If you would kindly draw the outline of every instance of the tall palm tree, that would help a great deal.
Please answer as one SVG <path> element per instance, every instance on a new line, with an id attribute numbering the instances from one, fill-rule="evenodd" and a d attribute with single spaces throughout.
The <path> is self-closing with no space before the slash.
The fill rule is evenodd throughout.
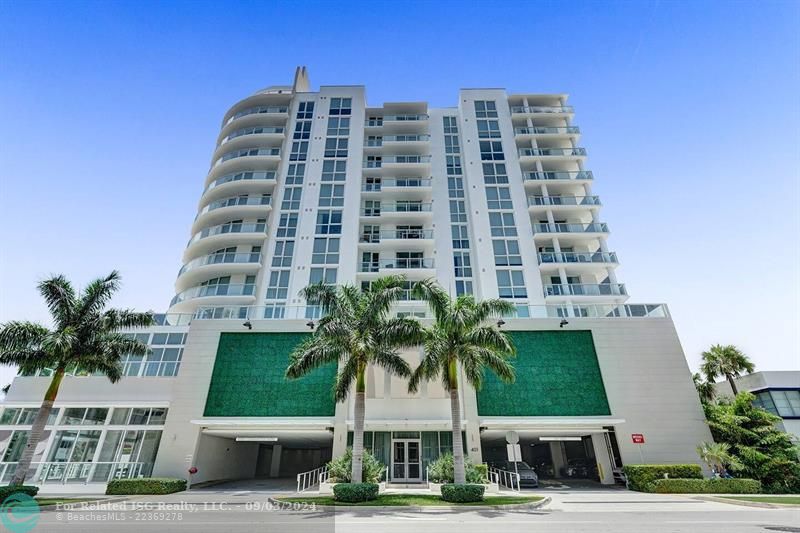
<path id="1" fill-rule="evenodd" d="M 696 389 L 700 398 L 702 403 L 708 403 L 713 401 L 715 396 L 715 391 L 714 384 L 704 379 L 700 373 L 694 373 L 692 377 Z"/>
<path id="2" fill-rule="evenodd" d="M 149 349 L 144 343 L 123 336 L 118 330 L 125 328 L 145 327 L 153 324 L 153 314 L 120 309 L 106 309 L 107 305 L 120 284 L 120 274 L 113 270 L 108 276 L 94 280 L 79 294 L 62 274 L 40 282 L 37 287 L 48 307 L 53 320 L 53 329 L 27 321 L 13 321 L 0 325 L 0 363 L 19 366 L 20 374 L 32 374 L 43 369 L 53 369 L 51 380 L 35 419 L 10 485 L 20 485 L 25 481 L 36 446 L 39 442 L 66 372 L 77 370 L 105 375 L 113 384 L 122 377 L 121 359 L 125 354 L 145 355 Z"/>
<path id="3" fill-rule="evenodd" d="M 421 382 L 439 378 L 450 395 L 454 468 L 454 482 L 458 484 L 466 483 L 461 427 L 461 411 L 459 395 L 459 366 L 462 370 L 465 378 L 475 390 L 480 390 L 487 367 L 505 382 L 513 382 L 515 378 L 514 369 L 507 359 L 515 354 L 514 346 L 506 334 L 488 323 L 488 319 L 512 313 L 515 308 L 511 303 L 498 299 L 490 299 L 477 302 L 472 295 L 462 295 L 453 301 L 435 280 L 429 279 L 416 284 L 414 288 L 415 297 L 426 301 L 434 316 L 434 324 L 424 329 L 423 358 L 409 380 L 409 391 L 413 393 L 417 391 Z"/>
<path id="4" fill-rule="evenodd" d="M 745 373 L 751 373 L 755 371 L 755 366 L 744 353 L 735 346 L 731 345 L 721 345 L 717 344 L 712 346 L 701 354 L 703 362 L 701 366 L 701 370 L 706 376 L 708 381 L 712 382 L 718 377 L 723 377 L 729 382 L 734 396 L 738 395 L 738 389 L 735 383 L 735 379 Z"/>
<path id="5" fill-rule="evenodd" d="M 401 276 L 387 276 L 374 281 L 368 289 L 363 290 L 351 285 L 332 286 L 321 283 L 308 286 L 300 292 L 309 304 L 320 306 L 323 315 L 313 336 L 295 349 L 291 356 L 286 376 L 293 379 L 301 377 L 318 367 L 335 362 L 340 364 L 334 388 L 334 397 L 337 402 L 345 401 L 355 384 L 354 427 L 351 480 L 355 484 L 362 480 L 363 444 L 367 366 L 372 365 L 381 367 L 391 374 L 407 378 L 411 373 L 410 367 L 398 351 L 418 345 L 421 339 L 421 327 L 415 319 L 389 317 L 392 306 L 402 297 L 405 279 Z"/>

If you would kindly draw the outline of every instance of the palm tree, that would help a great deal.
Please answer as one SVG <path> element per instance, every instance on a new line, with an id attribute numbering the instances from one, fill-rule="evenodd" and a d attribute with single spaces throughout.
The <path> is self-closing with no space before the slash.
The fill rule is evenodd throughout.
<path id="1" fill-rule="evenodd" d="M 739 470 L 743 466 L 736 456 L 730 453 L 730 446 L 726 443 L 714 443 L 702 442 L 697 448 L 697 452 L 703 462 L 705 462 L 716 474 L 721 474 L 726 465 L 731 470 Z"/>
<path id="2" fill-rule="evenodd" d="M 701 366 L 701 370 L 706 376 L 708 381 L 712 382 L 718 377 L 724 377 L 729 382 L 734 396 L 738 395 L 738 390 L 735 383 L 735 379 L 745 373 L 752 373 L 755 369 L 754 365 L 745 354 L 736 347 L 732 345 L 717 345 L 710 346 L 710 349 L 701 353 L 703 361 Z"/>
<path id="3" fill-rule="evenodd" d="M 39 442 L 65 373 L 77 370 L 105 375 L 113 384 L 122 377 L 121 359 L 125 354 L 146 355 L 148 346 L 118 333 L 120 329 L 143 327 L 153 324 L 153 314 L 120 309 L 105 309 L 120 283 L 120 274 L 114 270 L 108 276 L 94 280 L 78 295 L 69 281 L 61 275 L 40 282 L 37 287 L 48 307 L 53 319 L 54 326 L 51 330 L 41 324 L 23 321 L 13 321 L 0 325 L 0 363 L 19 366 L 20 375 L 33 374 L 42 369 L 53 369 L 51 381 L 37 414 L 10 484 L 19 486 L 24 482 L 36 447 Z"/>
<path id="4" fill-rule="evenodd" d="M 334 388 L 334 397 L 337 402 L 344 402 L 355 383 L 354 429 L 351 482 L 356 483 L 362 481 L 363 443 L 367 366 L 372 365 L 381 367 L 391 374 L 407 377 L 412 373 L 410 367 L 398 351 L 418 345 L 421 339 L 421 327 L 416 320 L 408 318 L 388 318 L 392 306 L 402 297 L 405 279 L 401 276 L 389 276 L 373 281 L 370 287 L 364 291 L 352 285 L 331 286 L 321 283 L 308 286 L 300 292 L 309 304 L 320 306 L 323 315 L 313 336 L 295 349 L 285 375 L 292 379 L 301 377 L 318 367 L 335 362 L 340 364 Z"/>
<path id="5" fill-rule="evenodd" d="M 704 403 L 713 402 L 715 395 L 715 391 L 714 384 L 704 379 L 700 373 L 694 373 L 692 377 L 695 387 L 702 402 Z"/>
<path id="6" fill-rule="evenodd" d="M 487 323 L 488 319 L 509 314 L 515 309 L 511 303 L 496 298 L 477 302 L 472 295 L 462 295 L 453 301 L 435 280 L 430 279 L 415 284 L 414 296 L 427 302 L 434 316 L 434 325 L 424 328 L 423 359 L 409 380 L 409 391 L 415 393 L 423 380 L 441 379 L 445 389 L 449 392 L 451 405 L 452 439 L 454 466 L 454 482 L 458 484 L 466 483 L 461 427 L 461 410 L 459 396 L 459 366 L 462 370 L 465 378 L 477 391 L 481 388 L 486 367 L 492 371 L 505 382 L 513 382 L 515 377 L 514 370 L 508 360 L 516 351 L 507 335 Z"/>

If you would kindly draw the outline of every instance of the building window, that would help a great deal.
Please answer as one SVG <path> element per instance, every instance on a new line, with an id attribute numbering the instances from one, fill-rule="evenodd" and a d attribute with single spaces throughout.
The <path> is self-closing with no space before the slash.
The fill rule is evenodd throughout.
<path id="1" fill-rule="evenodd" d="M 473 282 L 470 280 L 455 280 L 456 292 L 456 296 L 459 296 L 467 294 L 473 294 Z"/>
<path id="2" fill-rule="evenodd" d="M 477 120 L 478 135 L 480 139 L 499 139 L 501 136 L 499 126 L 499 122 L 496 120 Z"/>
<path id="3" fill-rule="evenodd" d="M 491 235 L 494 237 L 513 236 L 517 236 L 517 230 L 513 213 L 507 212 L 493 212 L 489 214 Z"/>
<path id="4" fill-rule="evenodd" d="M 496 103 L 493 101 L 486 101 L 476 100 L 474 103 L 477 118 L 497 118 L 498 116 L 496 107 Z"/>
<path id="5" fill-rule="evenodd" d="M 498 287 L 498 293 L 500 298 L 527 298 L 527 292 L 525 287 L 523 271 L 519 270 L 497 270 L 496 275 Z"/>
<path id="6" fill-rule="evenodd" d="M 327 136 L 345 136 L 349 135 L 350 121 L 350 117 L 329 117 L 327 128 Z"/>
<path id="7" fill-rule="evenodd" d="M 280 218 L 276 236 L 279 237 L 295 237 L 298 218 L 298 214 L 294 213 L 283 213 Z"/>
<path id="8" fill-rule="evenodd" d="M 109 425 L 164 425 L 168 410 L 167 408 L 157 407 L 159 408 L 114 408 Z"/>
<path id="9" fill-rule="evenodd" d="M 289 165 L 285 182 L 286 185 L 302 185 L 305 171 L 305 163 L 293 163 Z"/>
<path id="10" fill-rule="evenodd" d="M 458 134 L 458 130 L 457 119 L 455 116 L 444 116 L 443 119 L 444 134 Z"/>
<path id="11" fill-rule="evenodd" d="M 324 157 L 329 158 L 345 158 L 348 154 L 348 138 L 331 137 L 326 139 Z"/>
<path id="12" fill-rule="evenodd" d="M 311 268 L 310 273 L 309 284 L 324 283 L 330 285 L 335 285 L 337 277 L 337 268 Z"/>
<path id="13" fill-rule="evenodd" d="M 497 266 L 521 266 L 522 262 L 520 252 L 518 241 L 515 239 L 503 240 L 505 239 L 493 239 L 492 241 L 496 267 Z"/>
<path id="14" fill-rule="evenodd" d="M 339 238 L 315 238 L 313 246 L 312 264 L 338 264 L 339 260 L 340 240 Z"/>
<path id="15" fill-rule="evenodd" d="M 464 198 L 463 177 L 448 177 L 448 189 L 450 198 Z"/>
<path id="16" fill-rule="evenodd" d="M 298 140 L 305 140 L 310 139 L 310 135 L 312 123 L 311 121 L 298 121 L 295 125 L 295 129 L 293 135 L 293 139 Z"/>
<path id="17" fill-rule="evenodd" d="M 291 266 L 295 242 L 290 240 L 288 241 L 276 241 L 274 254 L 272 260 L 272 266 L 277 267 L 287 267 Z"/>
<path id="18" fill-rule="evenodd" d="M 452 223 L 467 223 L 467 216 L 465 202 L 460 200 L 450 200 L 450 219 Z"/>
<path id="19" fill-rule="evenodd" d="M 331 98 L 330 103 L 330 115 L 350 115 L 352 111 L 352 98 L 340 98 Z"/>
<path id="20" fill-rule="evenodd" d="M 472 277 L 472 272 L 470 256 L 468 252 L 454 252 L 454 275 L 459 278 Z"/>
<path id="21" fill-rule="evenodd" d="M 458 136 L 454 135 L 444 135 L 445 145 L 445 154 L 460 154 L 460 148 L 458 138 Z"/>
<path id="22" fill-rule="evenodd" d="M 320 186 L 319 207 L 341 207 L 344 203 L 344 185 L 323 184 Z"/>
<path id="23" fill-rule="evenodd" d="M 342 160 L 324 160 L 323 165 L 321 179 L 322 182 L 339 181 L 345 181 L 346 177 L 346 161 Z"/>
<path id="24" fill-rule="evenodd" d="M 292 148 L 290 154 L 290 161 L 306 161 L 309 143 L 308 141 L 296 141 L 292 143 Z"/>
<path id="25" fill-rule="evenodd" d="M 368 200 L 364 202 L 363 212 L 363 216 L 379 216 L 381 213 L 381 205 L 379 201 Z"/>
<path id="26" fill-rule="evenodd" d="M 286 210 L 299 210 L 302 192 L 302 187 L 285 187 L 284 194 L 281 209 Z"/>
<path id="27" fill-rule="evenodd" d="M 313 119 L 314 101 L 304 101 L 298 103 L 298 111 L 296 117 L 298 119 Z"/>
<path id="28" fill-rule="evenodd" d="M 483 167 L 484 181 L 487 184 L 505 184 L 509 183 L 505 164 L 501 163 L 483 163 L 482 166 Z"/>
<path id="29" fill-rule="evenodd" d="M 447 155 L 446 158 L 446 170 L 448 176 L 455 175 L 460 175 L 463 173 L 462 170 L 461 160 L 460 156 Z"/>
<path id="30" fill-rule="evenodd" d="M 498 160 L 504 160 L 505 158 L 503 152 L 501 141 L 479 141 L 481 155 L 481 159 L 485 161 Z"/>
<path id="31" fill-rule="evenodd" d="M 770 395 L 778 416 L 787 418 L 790 417 L 800 417 L 800 390 L 769 390 Z"/>
<path id="32" fill-rule="evenodd" d="M 317 214 L 316 230 L 315 233 L 319 235 L 336 234 L 341 234 L 342 226 L 342 210 L 320 210 Z"/>
<path id="33" fill-rule="evenodd" d="M 270 273 L 270 277 L 266 294 L 266 299 L 283 299 L 287 298 L 290 272 L 289 270 L 274 270 Z"/>
<path id="34" fill-rule="evenodd" d="M 488 209 L 493 210 L 502 209 L 506 210 L 513 209 L 513 204 L 511 199 L 510 190 L 508 187 L 486 187 L 485 190 L 487 201 Z"/>
<path id="35" fill-rule="evenodd" d="M 454 249 L 468 249 L 470 246 L 468 235 L 468 230 L 466 225 L 460 224 L 453 224 L 451 227 L 452 245 Z"/>
<path id="36" fill-rule="evenodd" d="M 63 425 L 104 425 L 109 411 L 108 408 L 66 408 L 60 424 Z"/>

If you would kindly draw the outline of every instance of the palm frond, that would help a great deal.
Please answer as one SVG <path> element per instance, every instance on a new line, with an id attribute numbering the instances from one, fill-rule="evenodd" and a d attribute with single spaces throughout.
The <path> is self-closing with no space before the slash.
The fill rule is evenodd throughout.
<path id="1" fill-rule="evenodd" d="M 417 282 L 412 289 L 413 298 L 425 301 L 432 312 L 436 321 L 441 321 L 447 316 L 450 305 L 450 297 L 436 280 L 434 277 Z"/>
<path id="2" fill-rule="evenodd" d="M 381 343 L 400 348 L 410 348 L 421 344 L 425 339 L 424 331 L 418 320 L 411 318 L 403 317 L 388 319 L 379 332 Z"/>
<path id="3" fill-rule="evenodd" d="M 50 333 L 49 329 L 39 324 L 26 321 L 11 321 L 0 326 L 0 359 L 5 351 L 28 349 L 38 348 L 45 340 Z"/>
<path id="4" fill-rule="evenodd" d="M 287 378 L 292 379 L 300 378 L 315 369 L 326 364 L 338 361 L 344 354 L 341 346 L 329 341 L 326 337 L 316 335 L 299 345 L 290 356 L 290 361 L 285 374 Z"/>
<path id="5" fill-rule="evenodd" d="M 397 351 L 385 347 L 375 351 L 370 359 L 372 363 L 383 368 L 390 374 L 402 377 L 409 377 L 411 374 L 410 364 L 401 357 Z"/>
<path id="6" fill-rule="evenodd" d="M 113 331 L 123 329 L 143 328 L 154 325 L 154 317 L 152 312 L 139 312 L 129 309 L 108 309 L 102 315 L 102 326 L 105 331 Z"/>
<path id="7" fill-rule="evenodd" d="M 121 276 L 118 271 L 114 270 L 104 278 L 99 278 L 89 283 L 83 291 L 77 306 L 77 313 L 78 317 L 89 317 L 93 315 L 100 314 L 120 287 L 121 281 Z"/>
<path id="8" fill-rule="evenodd" d="M 360 362 L 357 358 L 351 356 L 340 369 L 337 375 L 333 390 L 334 398 L 336 402 L 342 402 L 346 400 L 350 390 L 358 377 L 358 370 Z"/>
<path id="9" fill-rule="evenodd" d="M 77 303 L 75 291 L 71 283 L 62 275 L 57 275 L 40 282 L 37 287 L 45 301 L 57 327 L 65 327 L 72 322 L 77 311 L 76 310 Z"/>

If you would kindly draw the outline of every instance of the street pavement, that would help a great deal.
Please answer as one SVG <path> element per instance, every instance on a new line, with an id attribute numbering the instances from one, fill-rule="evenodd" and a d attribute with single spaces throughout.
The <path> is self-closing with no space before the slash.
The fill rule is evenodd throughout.
<path id="1" fill-rule="evenodd" d="M 277 509 L 267 501 L 270 495 L 289 492 L 284 486 L 251 491 L 252 485 L 229 485 L 163 496 L 143 496 L 82 510 L 59 509 L 42 511 L 34 532 L 86 533 L 129 532 L 174 532 L 210 533 L 231 532 L 287 533 L 362 533 L 389 532 L 440 533 L 444 532 L 485 533 L 499 529 L 509 532 L 526 531 L 572 533 L 590 532 L 595 533 L 689 532 L 693 533 L 800 532 L 800 510 L 755 508 L 695 499 L 689 496 L 645 494 L 616 489 L 592 488 L 529 491 L 551 497 L 550 505 L 536 510 L 502 510 L 463 508 L 413 510 L 360 508 L 333 512 L 303 508 Z"/>

